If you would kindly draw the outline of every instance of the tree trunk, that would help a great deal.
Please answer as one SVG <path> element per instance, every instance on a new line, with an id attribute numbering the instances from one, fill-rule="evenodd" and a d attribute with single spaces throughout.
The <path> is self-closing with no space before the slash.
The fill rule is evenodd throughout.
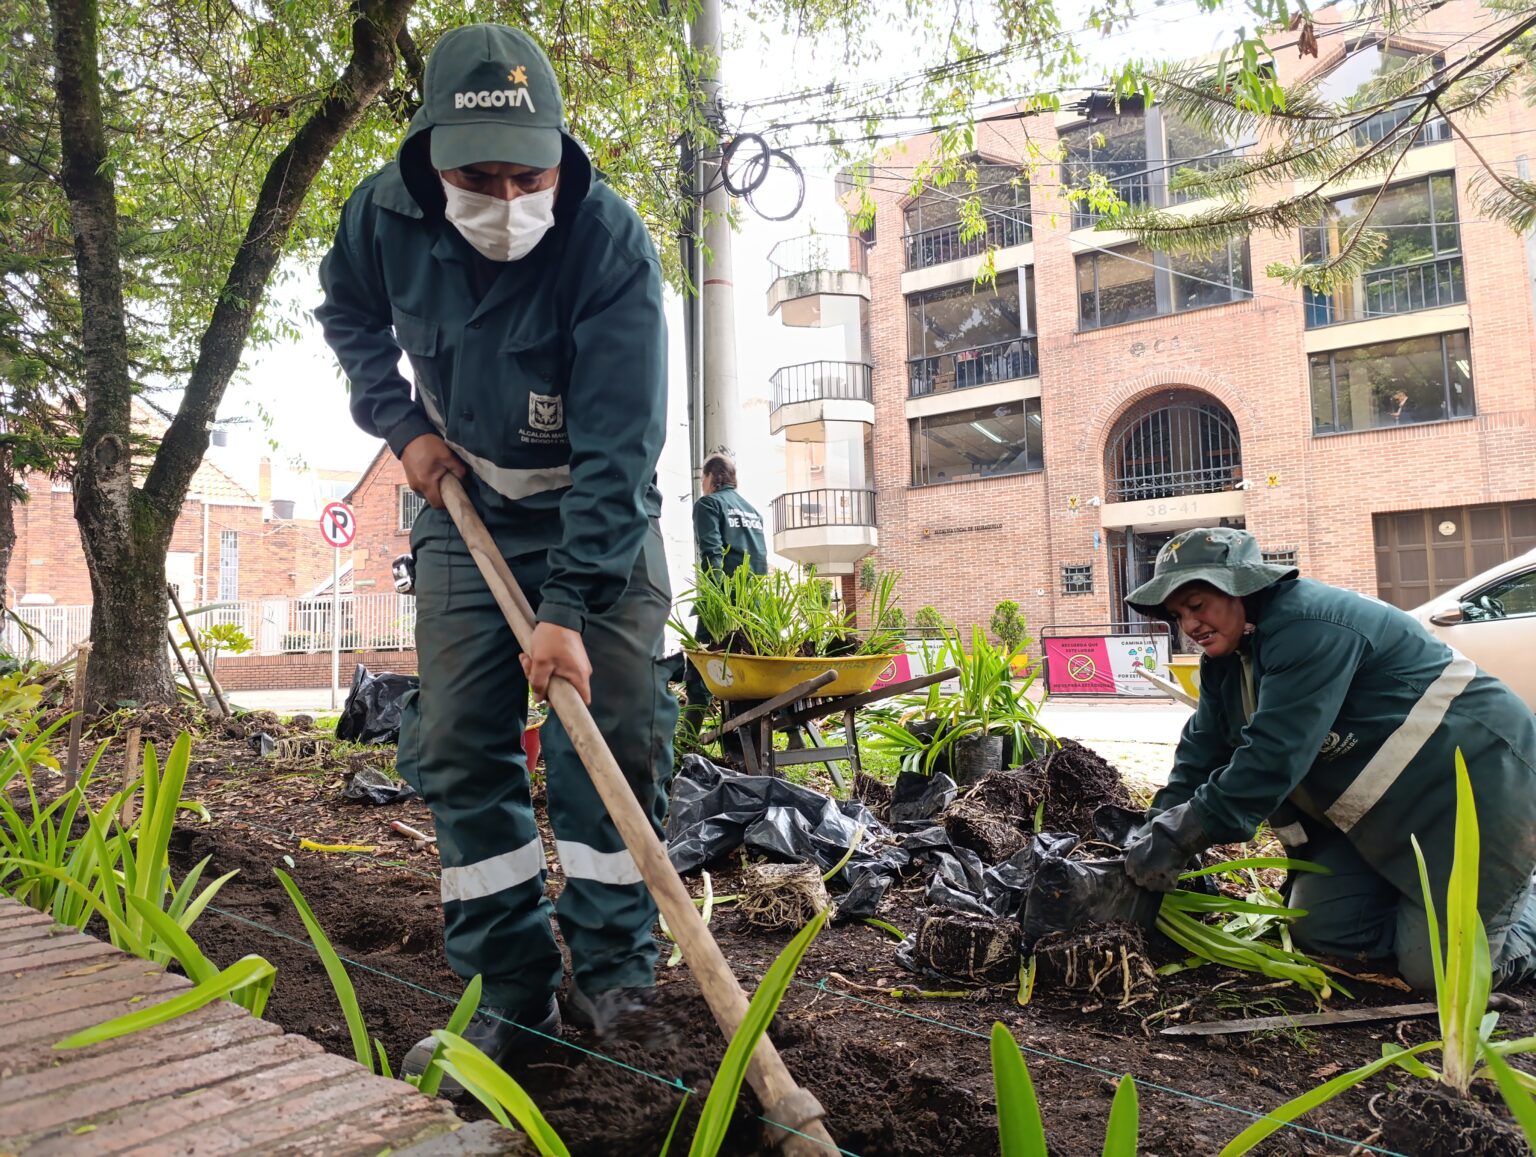
<path id="1" fill-rule="evenodd" d="M 317 109 L 269 164 L 246 234 L 233 260 L 178 407 L 141 488 L 134 484 L 130 452 L 131 392 L 115 189 L 102 116 L 98 44 L 100 13 L 97 0 L 49 0 L 64 187 L 71 211 L 82 318 L 86 412 L 76 473 L 75 508 L 93 591 L 92 652 L 86 687 L 88 710 L 127 701 L 142 703 L 173 702 L 175 692 L 164 644 L 166 551 L 194 473 L 208 445 L 208 429 L 240 358 L 290 228 L 326 159 L 392 77 L 396 41 L 413 0 L 361 0 L 353 5 L 352 56 Z"/>
<path id="2" fill-rule="evenodd" d="M 16 541 L 14 518 L 14 507 L 17 500 L 12 453 L 9 448 L 0 449 L 0 605 L 9 606 L 9 602 L 5 597 L 9 568 Z"/>

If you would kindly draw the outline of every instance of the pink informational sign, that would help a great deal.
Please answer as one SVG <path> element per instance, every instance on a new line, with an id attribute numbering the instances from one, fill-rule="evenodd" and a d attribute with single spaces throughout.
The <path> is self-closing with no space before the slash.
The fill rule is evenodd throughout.
<path id="1" fill-rule="evenodd" d="M 1167 672 L 1171 642 L 1167 630 L 1150 633 L 1129 633 L 1117 625 L 1109 625 L 1099 634 L 1094 627 L 1045 627 L 1041 635 L 1047 670 L 1047 685 L 1050 693 L 1064 695 L 1109 695 L 1144 697 L 1161 695 L 1160 691 L 1140 675 L 1141 670 Z"/>
<path id="2" fill-rule="evenodd" d="M 914 677 L 909 656 L 905 654 L 901 654 L 894 657 L 888 666 L 872 686 L 875 690 L 893 683 L 902 682 Z"/>
<path id="3" fill-rule="evenodd" d="M 1052 694 L 1080 694 L 1113 695 L 1117 692 L 1116 680 L 1110 666 L 1109 651 L 1106 637 L 1048 637 L 1043 640 L 1047 669 L 1047 687 Z"/>

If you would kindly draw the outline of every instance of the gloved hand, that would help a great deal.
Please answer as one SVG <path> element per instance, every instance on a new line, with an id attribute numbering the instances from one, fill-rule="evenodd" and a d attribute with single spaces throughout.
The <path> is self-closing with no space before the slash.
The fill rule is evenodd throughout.
<path id="1" fill-rule="evenodd" d="M 1188 801 L 1159 814 L 1143 829 L 1143 833 L 1126 849 L 1125 872 L 1139 886 L 1160 892 L 1170 892 L 1179 887 L 1178 878 L 1192 857 L 1211 845 L 1212 841 Z"/>

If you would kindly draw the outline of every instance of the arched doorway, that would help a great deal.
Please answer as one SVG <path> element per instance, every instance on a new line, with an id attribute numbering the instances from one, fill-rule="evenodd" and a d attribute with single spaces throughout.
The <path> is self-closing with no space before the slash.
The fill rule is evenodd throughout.
<path id="1" fill-rule="evenodd" d="M 1243 526 L 1242 517 L 1216 519 L 1200 515 L 1191 497 L 1235 490 L 1243 480 L 1240 433 L 1231 412 L 1219 400 L 1202 391 L 1181 388 L 1158 391 L 1138 401 L 1112 426 L 1105 447 L 1106 503 L 1135 504 L 1120 508 L 1135 512 L 1133 522 L 1108 529 L 1115 616 L 1134 622 L 1142 618 L 1123 604 L 1124 596 L 1151 577 L 1158 552 L 1171 537 L 1188 527 L 1219 521 L 1226 525 Z"/>
<path id="2" fill-rule="evenodd" d="M 1240 435 L 1230 411 L 1216 398 L 1197 390 L 1181 389 L 1160 392 L 1134 405 L 1113 427 L 1107 444 L 1106 471 L 1109 492 L 1106 501 L 1138 501 L 1228 490 L 1242 480 Z"/>

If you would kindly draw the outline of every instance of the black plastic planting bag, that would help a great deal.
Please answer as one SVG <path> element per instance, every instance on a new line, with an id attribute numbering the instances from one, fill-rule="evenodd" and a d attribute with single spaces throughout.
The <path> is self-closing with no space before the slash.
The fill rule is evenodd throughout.
<path id="1" fill-rule="evenodd" d="M 395 781 L 380 769 L 365 766 L 359 769 L 345 784 L 341 795 L 344 800 L 382 806 L 419 798 L 417 792 L 407 783 Z"/>
<path id="2" fill-rule="evenodd" d="M 907 822 L 933 819 L 954 801 L 958 792 L 957 784 L 948 776 L 941 773 L 930 776 L 916 772 L 903 771 L 899 773 L 893 789 L 890 807 L 891 822 Z"/>
<path id="3" fill-rule="evenodd" d="M 1070 860 L 1063 855 L 1042 854 L 1035 864 L 1021 917 L 1023 951 L 1028 952 L 1039 938 L 1051 932 L 1069 931 L 1091 923 L 1125 922 L 1149 929 L 1154 926 L 1162 895 L 1137 886 L 1125 873 L 1123 856 L 1100 860 Z"/>
<path id="4" fill-rule="evenodd" d="M 886 834 L 886 829 L 859 800 L 837 801 L 817 791 L 778 778 L 727 773 L 700 755 L 687 755 L 673 785 L 667 827 L 668 854 L 675 868 L 682 874 L 701 868 L 744 845 L 751 852 L 790 862 L 816 862 L 824 871 L 832 868 L 847 852 L 861 826 L 867 833 L 847 865 L 832 882 L 847 885 L 869 873 L 893 875 L 905 867 L 911 858 L 904 850 L 868 839 Z"/>
<path id="5" fill-rule="evenodd" d="M 398 743 L 401 723 L 402 700 L 406 692 L 419 686 L 419 677 L 388 672 L 372 674 L 360 663 L 355 670 L 351 687 L 336 726 L 336 739 L 377 745 Z"/>

